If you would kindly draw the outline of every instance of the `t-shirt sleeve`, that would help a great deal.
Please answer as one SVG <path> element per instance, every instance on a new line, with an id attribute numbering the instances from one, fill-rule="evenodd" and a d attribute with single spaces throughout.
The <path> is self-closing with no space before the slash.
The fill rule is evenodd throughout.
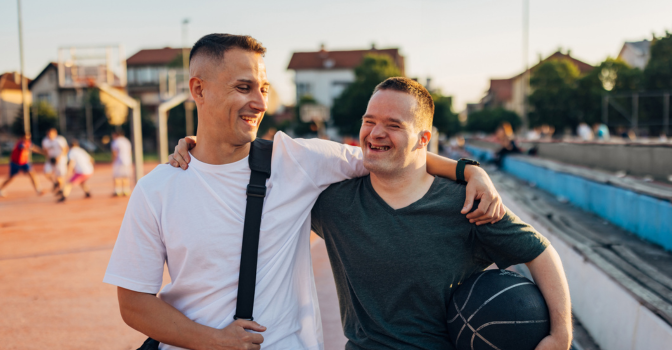
<path id="1" fill-rule="evenodd" d="M 317 188 L 322 190 L 331 184 L 356 177 L 365 176 L 368 172 L 363 165 L 363 156 L 360 148 L 320 139 L 294 139 L 279 131 L 274 138 L 274 152 L 286 152 L 291 159 L 293 159 L 298 166 L 298 171 L 304 172 Z"/>
<path id="2" fill-rule="evenodd" d="M 166 258 L 166 249 L 161 236 L 158 219 L 140 186 L 136 186 L 129 201 L 115 246 L 103 281 L 123 288 L 139 292 L 154 294 L 159 293 L 162 283 L 163 271 Z"/>
<path id="3" fill-rule="evenodd" d="M 474 254 L 477 258 L 496 263 L 499 269 L 503 269 L 513 265 L 530 262 L 540 255 L 550 244 L 548 240 L 540 234 L 531 226 L 524 222 L 514 214 L 506 207 L 506 213 L 503 219 L 494 224 L 487 224 L 479 226 L 473 225 L 473 231 L 476 236 L 477 245 Z"/>
<path id="4" fill-rule="evenodd" d="M 311 229 L 320 237 L 324 239 L 324 234 L 321 216 L 322 203 L 325 192 L 322 193 L 318 198 L 313 207 L 311 211 Z"/>

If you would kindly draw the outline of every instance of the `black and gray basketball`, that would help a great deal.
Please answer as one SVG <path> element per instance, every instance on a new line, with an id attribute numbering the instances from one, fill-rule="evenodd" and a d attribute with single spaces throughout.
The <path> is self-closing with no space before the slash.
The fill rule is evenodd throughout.
<path id="1" fill-rule="evenodd" d="M 461 284 L 452 295 L 447 311 L 449 336 L 457 350 L 534 350 L 540 341 L 550 333 L 550 324 L 548 308 L 540 291 L 536 285 L 522 275 L 506 270 L 487 270 L 475 274 Z"/>

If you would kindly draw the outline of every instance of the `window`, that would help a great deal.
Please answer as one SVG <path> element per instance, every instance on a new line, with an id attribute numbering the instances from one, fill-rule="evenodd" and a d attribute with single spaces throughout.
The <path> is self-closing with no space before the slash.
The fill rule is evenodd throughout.
<path id="1" fill-rule="evenodd" d="M 334 81 L 331 85 L 330 93 L 332 98 L 334 99 L 340 97 L 340 96 L 345 89 L 350 85 L 350 82 L 338 81 Z"/>
<path id="2" fill-rule="evenodd" d="M 134 84 L 136 81 L 135 77 L 136 75 L 136 69 L 134 68 L 128 68 L 127 71 L 127 83 L 132 84 Z"/>
<path id="3" fill-rule="evenodd" d="M 49 103 L 47 104 L 51 104 L 51 94 L 49 93 L 39 93 L 37 96 L 37 100 L 38 102 L 42 102 L 43 101 Z M 51 75 L 50 76 L 51 78 Z"/>
<path id="4" fill-rule="evenodd" d="M 297 83 L 297 96 L 300 100 L 300 98 L 306 95 L 310 95 L 311 93 L 311 87 L 309 83 Z"/>

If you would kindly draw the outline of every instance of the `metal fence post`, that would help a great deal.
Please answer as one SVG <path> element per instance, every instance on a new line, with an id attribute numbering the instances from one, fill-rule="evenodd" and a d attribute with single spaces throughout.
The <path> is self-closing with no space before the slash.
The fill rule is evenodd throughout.
<path id="1" fill-rule="evenodd" d="M 670 93 L 668 92 L 663 95 L 664 100 L 663 115 L 663 131 L 666 136 L 669 135 L 669 121 Z"/>
<path id="2" fill-rule="evenodd" d="M 632 117 L 631 126 L 636 136 L 639 136 L 638 127 L 638 98 L 639 96 L 636 92 L 632 97 Z"/>

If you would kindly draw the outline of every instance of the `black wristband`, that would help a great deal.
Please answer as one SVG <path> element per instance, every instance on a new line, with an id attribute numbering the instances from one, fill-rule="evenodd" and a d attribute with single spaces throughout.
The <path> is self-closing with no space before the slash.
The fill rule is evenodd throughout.
<path id="1" fill-rule="evenodd" d="M 462 158 L 457 162 L 456 171 L 456 182 L 461 183 L 466 183 L 464 172 L 466 165 L 471 165 L 480 166 L 480 162 L 470 159 L 466 158 Z"/>

